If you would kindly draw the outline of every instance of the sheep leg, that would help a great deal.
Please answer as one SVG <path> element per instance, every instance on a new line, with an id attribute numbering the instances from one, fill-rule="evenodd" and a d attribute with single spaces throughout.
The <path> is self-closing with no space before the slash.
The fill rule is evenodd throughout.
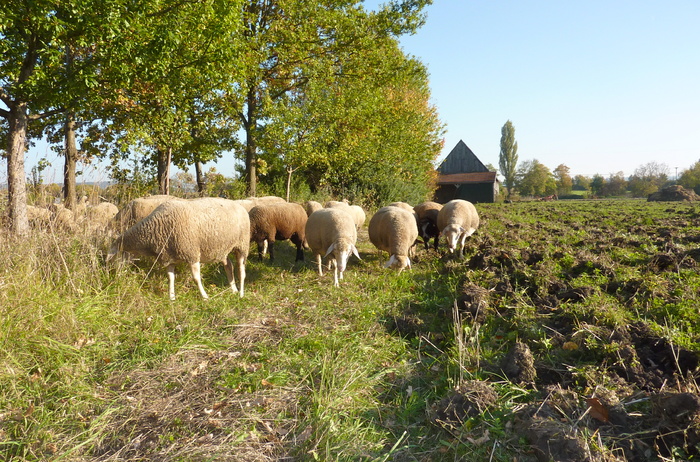
<path id="1" fill-rule="evenodd" d="M 223 262 L 227 277 L 230 287 L 235 294 L 238 290 L 235 282 L 235 278 L 233 265 L 230 258 L 225 258 L 227 259 Z"/>
<path id="2" fill-rule="evenodd" d="M 245 264 L 246 256 L 242 252 L 238 252 L 236 255 L 237 262 L 239 275 L 240 289 L 239 293 L 240 297 L 244 297 L 244 283 L 246 275 Z"/>
<path id="3" fill-rule="evenodd" d="M 198 288 L 203 299 L 207 300 L 209 298 L 203 287 L 201 280 L 201 267 L 200 262 L 195 262 L 190 264 L 190 267 L 193 279 L 197 282 Z M 174 292 L 173 295 L 174 297 Z"/>
<path id="4" fill-rule="evenodd" d="M 169 283 L 169 297 L 171 301 L 175 301 L 175 291 L 174 287 L 175 279 L 175 264 L 171 264 L 167 266 L 167 271 Z"/>
<path id="5" fill-rule="evenodd" d="M 316 255 L 316 259 L 318 270 L 319 276 L 323 276 L 322 265 L 322 258 L 320 254 L 318 254 Z"/>
<path id="6" fill-rule="evenodd" d="M 297 248 L 296 257 L 295 261 L 304 261 L 303 241 L 299 238 L 297 234 L 294 234 L 291 239 L 294 244 L 295 244 Z"/>
<path id="7" fill-rule="evenodd" d="M 332 258 L 331 262 L 333 263 L 334 269 L 334 285 L 335 287 L 339 287 L 339 265 L 338 265 L 336 260 Z M 342 271 L 340 274 L 340 279 L 342 279 Z"/>
<path id="8" fill-rule="evenodd" d="M 460 239 L 459 244 L 459 258 L 463 258 L 464 254 L 464 249 L 467 237 L 472 233 L 463 233 Z"/>

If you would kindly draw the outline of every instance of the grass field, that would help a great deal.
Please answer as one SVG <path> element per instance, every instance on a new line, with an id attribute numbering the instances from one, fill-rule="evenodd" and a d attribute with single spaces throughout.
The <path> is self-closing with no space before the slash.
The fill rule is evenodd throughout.
<path id="1" fill-rule="evenodd" d="M 286 242 L 276 243 L 276 262 L 259 261 L 253 252 L 248 262 L 245 298 L 227 291 L 223 267 L 205 264 L 202 276 L 211 300 L 203 301 L 186 268 L 178 269 L 175 302 L 168 301 L 166 272 L 148 261 L 105 266 L 106 237 L 37 231 L 21 241 L 2 233 L 0 242 L 0 460 L 139 461 L 299 461 L 303 460 L 376 461 L 694 460 L 700 456 L 700 398 L 697 381 L 700 340 L 700 205 L 619 200 L 476 204 L 483 221 L 480 230 L 469 239 L 463 261 L 418 246 L 412 270 L 399 273 L 381 267 L 387 257 L 376 252 L 362 229 L 358 246 L 363 261 L 352 258 L 339 289 L 332 288 L 332 275 L 318 276 L 307 252 L 307 262 L 294 264 L 294 248 Z"/>

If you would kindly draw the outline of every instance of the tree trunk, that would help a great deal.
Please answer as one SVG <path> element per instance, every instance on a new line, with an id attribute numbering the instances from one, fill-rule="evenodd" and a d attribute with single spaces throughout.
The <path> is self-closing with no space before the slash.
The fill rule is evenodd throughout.
<path id="1" fill-rule="evenodd" d="M 76 144 L 75 124 L 74 114 L 70 113 L 66 118 L 64 128 L 65 155 L 64 172 L 64 203 L 65 207 L 73 210 L 77 202 L 76 179 L 76 169 L 78 156 L 78 152 Z"/>
<path id="2" fill-rule="evenodd" d="M 257 175 L 257 149 L 255 136 L 254 132 L 256 124 L 255 113 L 256 101 L 255 94 L 255 90 L 251 89 L 248 93 L 247 100 L 247 117 L 243 124 L 246 134 L 245 161 L 245 179 L 248 184 L 248 194 L 253 197 L 256 197 Z"/>
<path id="3" fill-rule="evenodd" d="M 19 236 L 23 236 L 29 233 L 29 225 L 27 213 L 27 198 L 25 168 L 25 160 L 26 142 L 28 125 L 27 104 L 23 102 L 16 102 L 10 106 L 8 121 L 9 126 L 7 150 L 8 154 L 7 166 L 8 172 L 8 199 L 10 224 L 12 232 Z"/>
<path id="4" fill-rule="evenodd" d="M 160 194 L 169 195 L 170 181 L 170 166 L 172 154 L 172 147 L 168 147 L 167 149 L 157 149 L 158 160 L 157 171 L 157 178 Z"/>
<path id="5" fill-rule="evenodd" d="M 201 161 L 197 160 L 195 163 L 195 173 L 198 193 L 203 193 L 205 186 L 205 181 L 203 171 L 203 165 Z"/>

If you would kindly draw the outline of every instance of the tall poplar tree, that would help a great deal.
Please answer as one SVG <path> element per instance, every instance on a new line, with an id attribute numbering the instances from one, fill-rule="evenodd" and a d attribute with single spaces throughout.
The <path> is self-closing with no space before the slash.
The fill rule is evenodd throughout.
<path id="1" fill-rule="evenodd" d="M 504 178 L 504 183 L 508 193 L 509 200 L 516 180 L 516 169 L 518 158 L 517 153 L 518 145 L 515 139 L 515 130 L 511 121 L 509 119 L 501 129 L 499 164 L 500 171 Z"/>

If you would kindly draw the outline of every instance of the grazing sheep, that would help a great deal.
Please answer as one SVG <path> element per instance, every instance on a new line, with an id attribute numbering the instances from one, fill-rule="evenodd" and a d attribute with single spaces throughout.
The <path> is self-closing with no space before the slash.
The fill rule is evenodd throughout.
<path id="1" fill-rule="evenodd" d="M 154 195 L 135 199 L 131 201 L 118 212 L 114 219 L 115 226 L 118 233 L 120 233 L 136 224 L 147 216 L 160 205 L 165 202 L 173 200 L 183 200 L 174 196 L 166 195 Z"/>
<path id="2" fill-rule="evenodd" d="M 248 199 L 239 199 L 233 201 L 244 207 L 248 212 L 256 205 L 255 201 Z"/>
<path id="3" fill-rule="evenodd" d="M 394 206 L 386 206 L 378 210 L 371 219 L 369 225 L 369 239 L 379 250 L 389 252 L 390 258 L 385 267 L 397 268 L 400 272 L 406 267 L 411 268 L 409 256 L 418 236 L 418 231 L 414 215 L 406 209 Z"/>
<path id="4" fill-rule="evenodd" d="M 107 230 L 119 211 L 118 207 L 110 202 L 101 202 L 100 204 L 93 206 L 88 206 L 86 212 L 87 227 L 92 231 L 103 232 Z"/>
<path id="5" fill-rule="evenodd" d="M 297 247 L 296 261 L 304 261 L 303 249 L 306 245 L 305 234 L 305 226 L 308 218 L 303 207 L 297 203 L 283 203 L 272 203 L 257 205 L 249 211 L 251 226 L 250 240 L 257 243 L 259 257 L 261 261 L 265 250 L 269 248 L 270 260 L 274 260 L 274 252 L 273 247 L 276 240 L 283 240 L 290 239 Z"/>
<path id="6" fill-rule="evenodd" d="M 405 202 L 393 202 L 389 204 L 388 205 L 388 206 L 392 206 L 402 208 L 408 211 L 413 213 L 414 211 L 414 207 L 413 207 L 409 204 Z"/>
<path id="7" fill-rule="evenodd" d="M 67 231 L 73 231 L 76 227 L 76 214 L 71 210 L 67 208 L 62 204 L 52 204 L 48 207 L 52 214 L 52 224 L 55 229 L 59 229 Z"/>
<path id="8" fill-rule="evenodd" d="M 463 258 L 463 251 L 465 244 L 466 238 L 474 233 L 479 226 L 479 216 L 476 209 L 472 203 L 465 200 L 456 199 L 446 203 L 438 213 L 438 221 L 437 221 L 439 232 L 445 237 L 449 251 L 453 253 L 459 244 L 459 258 Z"/>
<path id="9" fill-rule="evenodd" d="M 426 201 L 414 207 L 418 222 L 419 234 L 423 240 L 426 249 L 429 249 L 429 242 L 432 237 L 434 240 L 433 244 L 436 251 L 438 249 L 440 233 L 437 224 L 437 218 L 439 210 L 443 207 L 441 204 L 431 201 Z"/>
<path id="10" fill-rule="evenodd" d="M 48 208 L 29 205 L 27 205 L 27 214 L 28 220 L 31 226 L 37 228 L 47 228 L 50 226 L 52 219 L 52 212 Z"/>
<path id="11" fill-rule="evenodd" d="M 218 198 L 203 198 L 186 201 L 167 201 L 158 206 L 151 214 L 128 229 L 115 240 L 108 253 L 107 261 L 111 260 L 120 250 L 140 255 L 154 257 L 167 268 L 169 283 L 169 295 L 171 300 L 175 299 L 174 283 L 176 263 L 183 262 L 189 264 L 192 275 L 198 286 L 200 293 L 204 299 L 209 299 L 201 281 L 201 263 L 214 262 L 218 261 L 224 264 L 230 287 L 235 292 L 239 291 L 236 286 L 233 265 L 228 256 L 232 251 L 236 256 L 240 282 L 240 297 L 244 296 L 245 264 L 250 244 L 250 223 L 248 215 L 243 207 L 230 200 Z"/>
<path id="12" fill-rule="evenodd" d="M 245 199 L 247 200 L 251 200 L 257 205 L 273 203 L 286 203 L 287 201 L 283 198 L 276 196 L 267 196 L 255 197 L 252 196 Z"/>
<path id="13" fill-rule="evenodd" d="M 324 208 L 343 207 L 349 206 L 349 203 L 347 199 L 345 199 L 341 201 L 336 201 L 334 200 L 328 201 L 324 204 Z"/>
<path id="14" fill-rule="evenodd" d="M 366 219 L 366 215 L 364 211 L 361 206 L 355 205 L 350 205 L 350 211 L 354 221 L 355 225 L 358 230 L 362 227 Z"/>
<path id="15" fill-rule="evenodd" d="M 314 212 L 323 208 L 323 205 L 316 201 L 310 200 L 306 201 L 302 204 L 307 214 L 307 216 L 309 216 Z"/>
<path id="16" fill-rule="evenodd" d="M 309 217 L 306 224 L 306 239 L 317 262 L 319 275 L 322 275 L 322 258 L 330 256 L 329 267 L 334 267 L 334 286 L 339 288 L 339 279 L 343 279 L 343 273 L 346 267 L 348 259 L 352 254 L 361 259 L 356 247 L 357 235 L 357 230 L 351 215 L 345 210 L 338 208 L 323 208 L 312 213 Z"/>

